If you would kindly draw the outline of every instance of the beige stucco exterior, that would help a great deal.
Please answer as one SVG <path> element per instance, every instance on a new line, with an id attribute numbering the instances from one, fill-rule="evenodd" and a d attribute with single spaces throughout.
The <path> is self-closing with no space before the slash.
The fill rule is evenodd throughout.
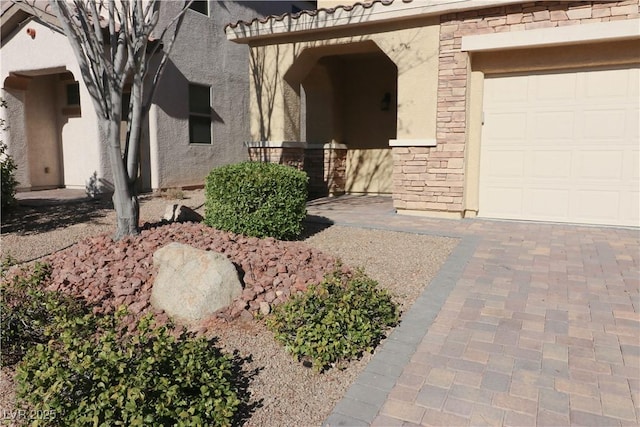
<path id="1" fill-rule="evenodd" d="M 206 175 L 215 167 L 244 160 L 248 157 L 243 143 L 249 139 L 247 53 L 247 47 L 228 42 L 220 30 L 226 23 L 240 19 L 249 19 L 257 15 L 279 14 L 290 11 L 293 4 L 306 8 L 307 2 L 222 2 L 210 1 L 208 14 L 187 10 L 179 33 L 142 130 L 140 157 L 139 189 L 145 191 L 176 187 L 203 186 Z M 87 184 L 99 186 L 89 190 L 112 190 L 109 162 L 91 99 L 83 81 L 77 62 L 66 37 L 58 30 L 56 17 L 45 11 L 38 11 L 27 4 L 3 2 L 1 9 L 2 38 L 0 76 L 8 108 L 0 112 L 8 121 L 10 129 L 2 138 L 19 167 L 16 173 L 20 191 L 54 187 L 86 188 Z M 208 85 L 211 95 L 211 144 L 190 144 L 188 84 Z M 181 2 L 162 2 L 155 37 L 173 19 L 183 6 Z M 66 106 L 66 87 L 73 80 L 80 85 L 80 106 Z"/>
<path id="2" fill-rule="evenodd" d="M 300 99 L 298 86 L 321 57 L 342 55 L 346 57 L 379 49 L 397 66 L 397 101 L 398 117 L 403 116 L 397 123 L 397 138 L 410 139 L 434 138 L 436 130 L 433 122 L 423 119 L 435 114 L 437 107 L 438 44 L 437 39 L 439 28 L 437 20 L 427 19 L 420 28 L 402 29 L 395 25 L 381 28 L 375 33 L 308 41 L 295 39 L 268 46 L 257 45 L 252 47 L 253 68 L 250 72 L 259 72 L 264 83 L 260 88 L 252 81 L 251 90 L 251 137 L 256 141 L 266 136 L 270 140 L 297 140 L 299 136 Z M 261 121 L 271 130 L 269 135 L 261 135 Z M 258 92 L 263 104 L 258 108 Z M 416 100 L 415 93 L 425 94 Z"/>
<path id="3" fill-rule="evenodd" d="M 9 128 L 2 140 L 9 142 L 10 151 L 19 166 L 16 176 L 20 189 L 52 188 L 63 185 L 72 188 L 83 188 L 95 172 L 97 178 L 105 180 L 109 174 L 108 165 L 93 142 L 99 137 L 98 123 L 86 88 L 80 84 L 80 93 L 82 118 L 66 111 L 66 84 L 80 76 L 80 70 L 66 38 L 61 34 L 35 21 L 30 21 L 24 28 L 3 41 L 0 80 L 3 84 L 3 96 L 9 105 L 6 114 Z M 35 37 L 31 38 L 26 32 L 26 28 L 35 30 Z M 33 53 L 25 56 L 25 52 Z"/>
<path id="4" fill-rule="evenodd" d="M 330 1 L 319 1 L 318 7 L 335 8 L 307 15 L 275 18 L 269 21 L 227 27 L 227 35 L 230 40 L 250 44 L 254 56 L 260 56 L 267 66 L 264 81 L 273 81 L 276 88 L 273 108 L 269 112 L 271 133 L 267 140 L 293 140 L 310 135 L 296 132 L 295 123 L 306 113 L 300 106 L 296 79 L 291 76 L 312 68 L 309 64 L 326 55 L 357 55 L 359 46 L 373 42 L 397 67 L 397 107 L 396 139 L 390 138 L 393 168 L 392 189 L 395 208 L 401 213 L 455 218 L 476 216 L 482 207 L 479 199 L 485 77 L 512 73 L 561 73 L 566 71 L 637 66 L 640 61 L 640 4 L 639 0 L 582 2 L 466 1 L 443 0 L 435 2 L 404 1 L 360 3 L 347 1 L 342 8 Z M 347 161 L 347 182 L 358 182 L 359 177 L 349 177 L 358 148 L 349 146 Z M 328 123 L 340 121 L 335 115 L 348 116 L 342 109 L 337 108 L 324 113 Z M 252 107 L 252 138 L 256 136 L 256 122 L 261 112 L 254 101 Z M 307 124 L 307 130 L 319 124 Z"/>
<path id="5" fill-rule="evenodd" d="M 425 118 L 436 114 L 437 106 L 438 64 L 437 57 L 439 25 L 436 19 L 429 18 L 422 21 L 420 27 L 405 29 L 396 24 L 380 27 L 376 32 L 308 41 L 303 38 L 292 37 L 274 45 L 251 45 L 252 62 L 250 74 L 260 77 L 251 81 L 251 139 L 255 141 L 301 141 L 318 144 L 334 142 L 348 147 L 346 189 L 348 193 L 391 193 L 393 185 L 393 162 L 389 140 L 402 140 L 404 144 L 437 138 L 435 123 Z M 386 95 L 390 97 L 392 111 L 381 111 L 381 103 Z M 416 92 L 425 96 L 415 97 Z M 300 128 L 304 121 L 306 129 Z"/>

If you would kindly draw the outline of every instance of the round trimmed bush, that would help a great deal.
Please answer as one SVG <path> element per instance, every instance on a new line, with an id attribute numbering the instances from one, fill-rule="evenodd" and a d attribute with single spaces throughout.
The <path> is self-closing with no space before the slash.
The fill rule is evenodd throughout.
<path id="1" fill-rule="evenodd" d="M 273 313 L 266 320 L 267 327 L 275 333 L 275 339 L 285 345 L 286 349 L 298 359 L 320 371 L 334 365 L 339 366 L 354 358 L 358 358 L 366 351 L 372 351 L 384 336 L 387 328 L 395 325 L 399 318 L 398 308 L 387 291 L 377 287 L 377 283 L 359 270 L 354 277 L 347 277 L 336 272 L 326 277 L 321 283 L 312 286 L 304 293 L 293 297 L 286 303 L 275 307 Z"/>
<path id="2" fill-rule="evenodd" d="M 279 164 L 255 162 L 243 162 L 237 164 L 222 166 L 211 171 L 206 180 L 206 191 L 205 224 L 218 229 L 255 237 L 272 237 L 283 240 L 291 240 L 297 238 L 303 230 L 302 223 L 306 214 L 307 186 L 308 178 L 305 173 L 291 167 Z"/>

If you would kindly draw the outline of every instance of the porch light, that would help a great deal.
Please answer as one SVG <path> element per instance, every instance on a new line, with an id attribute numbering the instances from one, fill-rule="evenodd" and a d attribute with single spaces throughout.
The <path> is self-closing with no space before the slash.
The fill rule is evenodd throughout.
<path id="1" fill-rule="evenodd" d="M 383 97 L 380 103 L 380 107 L 381 111 L 389 111 L 391 102 L 391 94 L 390 92 L 386 92 Z"/>

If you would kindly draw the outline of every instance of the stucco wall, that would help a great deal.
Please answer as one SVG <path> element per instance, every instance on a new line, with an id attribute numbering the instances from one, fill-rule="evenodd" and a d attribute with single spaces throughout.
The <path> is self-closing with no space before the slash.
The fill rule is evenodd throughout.
<path id="1" fill-rule="evenodd" d="M 388 140 L 396 138 L 397 114 L 397 71 L 393 63 L 383 55 L 367 56 L 363 58 L 356 56 L 344 58 L 342 66 L 342 99 L 344 107 L 342 118 L 345 122 L 343 127 L 345 136 L 343 141 L 348 147 L 346 171 L 346 193 L 392 193 L 392 158 Z M 389 93 L 389 104 L 388 109 L 383 110 L 383 99 Z"/>
<path id="2" fill-rule="evenodd" d="M 333 141 L 340 141 L 343 139 L 340 124 L 336 122 L 339 118 L 335 111 L 341 109 L 341 105 L 335 98 L 335 93 L 332 86 L 337 83 L 331 69 L 330 64 L 323 63 L 319 63 L 312 69 L 302 83 L 305 91 L 306 107 L 306 141 L 315 144 L 322 144 Z"/>
<path id="3" fill-rule="evenodd" d="M 150 154 L 151 183 L 152 189 L 203 185 L 206 176 L 214 167 L 246 160 L 247 152 L 244 142 L 250 140 L 248 107 L 249 99 L 249 62 L 248 47 L 227 41 L 223 27 L 228 23 L 243 19 L 252 19 L 258 15 L 291 12 L 291 2 L 210 2 L 209 17 L 189 9 L 186 13 L 182 29 L 176 41 L 156 95 L 150 116 Z M 212 144 L 189 144 L 188 115 L 188 83 L 212 86 L 211 95 L 213 122 Z M 165 2 L 163 6 L 159 29 L 177 12 L 180 3 Z"/>
<path id="4" fill-rule="evenodd" d="M 25 118 L 23 112 L 23 107 L 25 92 L 21 90 L 7 89 L 2 89 L 2 98 L 7 102 L 7 108 L 0 109 L 2 116 L 6 121 L 7 130 L 0 132 L 2 141 L 8 144 L 9 148 L 9 152 L 17 166 L 14 177 L 18 183 L 17 188 L 18 191 L 28 190 L 31 186 L 30 173 L 26 140 L 26 127 Z"/>
<path id="5" fill-rule="evenodd" d="M 54 188 L 61 184 L 62 173 L 60 161 L 60 143 L 58 131 L 57 109 L 58 105 L 57 88 L 58 79 L 56 74 L 31 78 L 25 101 L 25 113 L 28 118 L 27 123 L 27 130 L 28 152 L 32 188 Z"/>
<path id="6" fill-rule="evenodd" d="M 403 23 L 393 23 L 380 26 L 372 34 L 357 28 L 353 30 L 354 35 L 315 40 L 293 35 L 276 45 L 252 45 L 252 72 L 261 76 L 258 81 L 251 81 L 251 136 L 253 140 L 296 141 L 302 136 L 299 128 L 300 118 L 305 112 L 300 100 L 299 85 L 304 84 L 306 97 L 306 141 L 312 143 L 323 143 L 334 141 L 348 145 L 346 192 L 390 193 L 392 189 L 393 160 L 389 148 L 389 139 L 402 138 L 407 144 L 414 140 L 436 139 L 436 121 L 428 119 L 436 116 L 438 81 L 438 44 L 439 24 L 437 18 L 425 18 L 411 24 L 416 27 L 408 29 Z M 387 91 L 390 95 L 390 111 L 381 111 L 381 101 Z M 354 22 L 367 17 L 354 17 Z"/>
<path id="7" fill-rule="evenodd" d="M 51 102 L 56 99 L 57 106 L 49 105 L 55 111 L 60 111 L 60 81 L 56 81 L 58 73 L 69 70 L 79 81 L 81 73 L 66 37 L 34 21 L 31 21 L 3 40 L 1 49 L 0 76 L 4 88 L 10 82 L 7 78 L 11 72 L 26 76 L 26 86 L 19 89 L 13 88 L 7 90 L 10 115 L 9 127 L 15 127 L 8 135 L 8 146 L 18 165 L 17 175 L 22 190 L 37 184 L 39 178 L 32 184 L 30 177 L 30 173 L 39 174 L 40 165 L 35 169 L 31 169 L 27 166 L 31 161 L 40 161 L 32 158 L 41 153 L 37 147 L 40 142 L 39 129 L 43 123 L 32 121 L 25 114 L 24 102 Z M 97 120 L 86 87 L 80 83 L 82 117 L 65 120 L 59 115 L 50 119 L 49 123 L 56 122 L 58 138 L 62 138 L 63 164 L 57 166 L 64 170 L 64 185 L 70 187 L 84 188 L 87 181 L 94 172 L 103 180 L 111 181 L 107 157 L 101 155 Z M 45 88 L 39 87 L 37 81 L 45 75 L 53 75 Z M 34 150 L 27 150 L 27 138 L 34 134 Z M 35 29 L 35 38 L 31 38 L 26 33 L 27 28 Z M 45 89 L 52 94 L 38 101 Z"/>
<path id="8" fill-rule="evenodd" d="M 406 29 L 400 22 L 379 27 L 373 34 L 354 30 L 356 35 L 309 41 L 302 37 L 294 35 L 276 45 L 263 46 L 259 45 L 252 46 L 253 70 L 259 73 L 261 85 L 251 84 L 251 137 L 255 140 L 261 139 L 260 128 L 268 128 L 272 131 L 265 137 L 274 141 L 299 139 L 298 127 L 300 111 L 299 85 L 321 57 L 333 55 L 347 55 L 373 51 L 370 44 L 375 42 L 374 49 L 381 49 L 397 67 L 397 100 L 398 108 L 397 137 L 407 139 L 435 138 L 435 122 L 425 118 L 435 116 L 437 107 L 438 19 L 428 18 L 420 21 L 418 27 Z M 258 106 L 259 92 L 263 104 Z M 425 95 L 416 98 L 416 93 Z"/>

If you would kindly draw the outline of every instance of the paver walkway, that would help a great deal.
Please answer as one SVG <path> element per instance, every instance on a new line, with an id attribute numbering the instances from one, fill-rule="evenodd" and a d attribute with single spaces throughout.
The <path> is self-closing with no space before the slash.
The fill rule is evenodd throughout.
<path id="1" fill-rule="evenodd" d="M 389 198 L 345 197 L 337 200 L 323 199 L 309 203 L 309 214 L 330 219 L 336 224 L 448 236 L 461 238 L 459 245 L 416 303 L 326 420 L 325 425 L 424 425 L 447 426 L 467 425 L 542 426 L 580 425 L 595 426 L 635 426 L 640 424 L 640 229 L 631 229 L 485 220 L 444 220 L 395 215 Z"/>

